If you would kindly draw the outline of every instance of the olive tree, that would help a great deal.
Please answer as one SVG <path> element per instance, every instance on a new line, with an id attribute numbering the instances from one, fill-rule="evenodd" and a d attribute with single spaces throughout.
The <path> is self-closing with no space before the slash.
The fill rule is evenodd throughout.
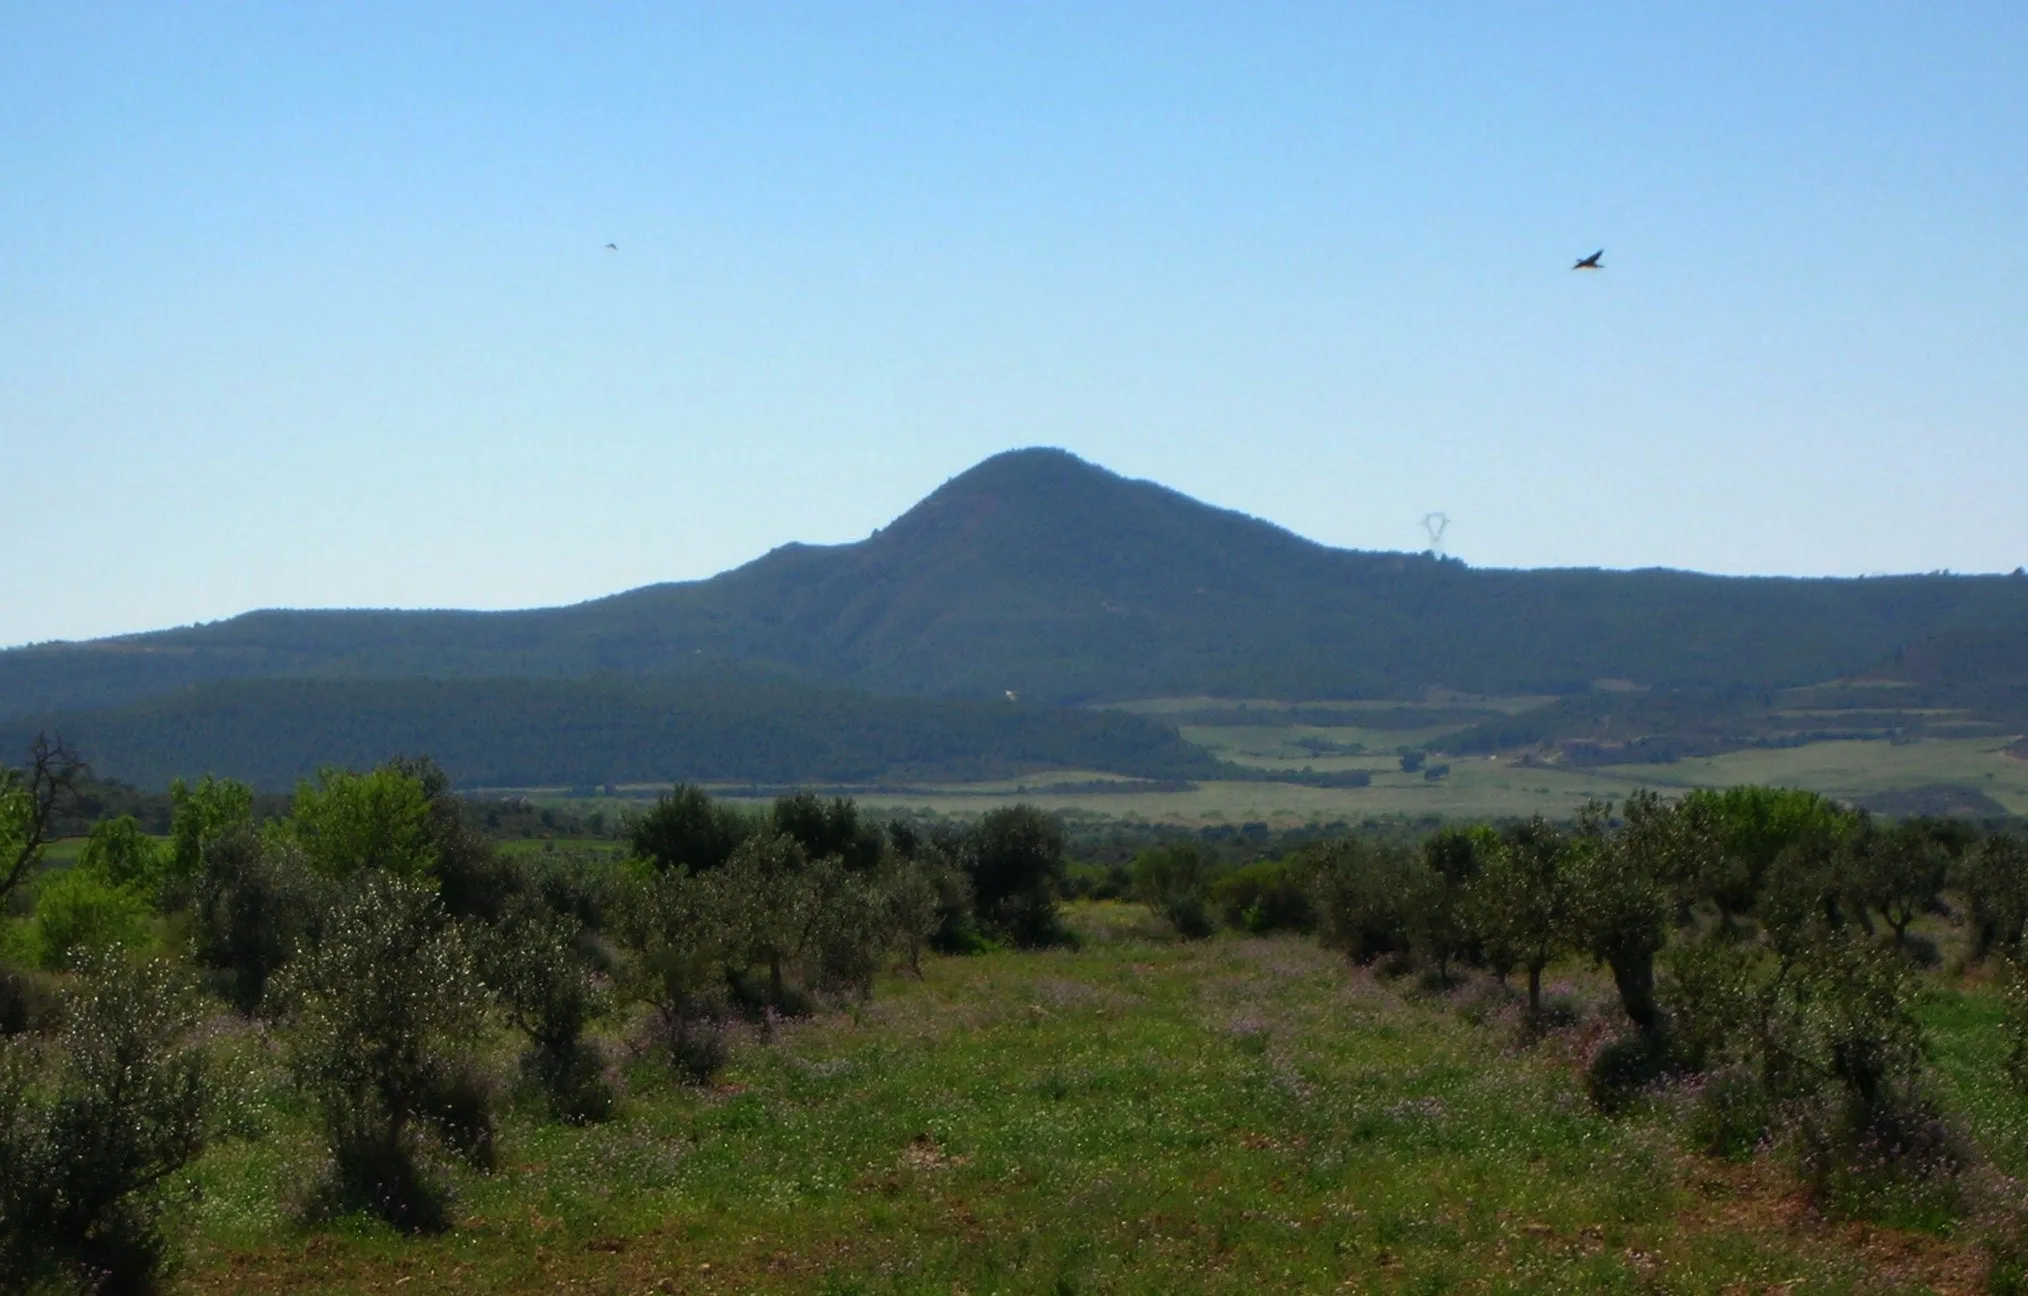
<path id="1" fill-rule="evenodd" d="M 1570 857 L 1573 911 L 1584 950 L 1610 969 L 1622 1007 L 1630 1021 L 1645 1034 L 1660 1031 L 1664 1019 L 1656 997 L 1656 960 L 1668 943 L 1673 912 L 1690 881 L 1708 868 L 1716 846 L 1703 830 L 1704 820 L 1693 810 L 1663 802 L 1655 793 L 1643 790 L 1632 795 L 1625 805 L 1623 825 L 1615 832 L 1605 823 L 1609 807 L 1594 802 L 1582 812 Z"/>
<path id="2" fill-rule="evenodd" d="M 1541 1016 L 1541 975 L 1550 962 L 1571 948 L 1577 934 L 1578 882 L 1572 865 L 1572 844 L 1565 833 L 1539 816 L 1505 831 L 1473 884 L 1479 926 L 1487 940 L 1527 970 L 1530 1017 Z"/>
<path id="3" fill-rule="evenodd" d="M 1027 947 L 1046 945 L 1062 938 L 1055 904 L 1065 872 L 1065 844 L 1062 827 L 1054 817 L 1032 805 L 1020 804 L 987 812 L 969 835 L 965 856 L 979 918 L 991 933 Z"/>
<path id="4" fill-rule="evenodd" d="M 589 1025 L 610 1007 L 606 986 L 582 947 L 583 927 L 575 918 L 531 903 L 519 907 L 496 926 L 482 929 L 479 937 L 481 964 L 486 980 L 496 990 L 513 1024 L 529 1041 L 521 1062 L 525 1073 L 540 1087 L 555 1115 L 572 1124 L 604 1119 L 611 1113 L 615 1098 L 603 1075 L 603 1057 L 584 1036 Z"/>
<path id="5" fill-rule="evenodd" d="M 347 897 L 327 918 L 320 938 L 303 946 L 276 977 L 275 993 L 288 1009 L 286 1036 L 292 1073 L 319 1111 L 333 1160 L 333 1187 L 339 1206 L 368 1209 L 404 1230 L 430 1230 L 447 1223 L 445 1189 L 424 1162 L 432 1148 L 450 1149 L 483 1164 L 491 1154 L 491 1115 L 482 1086 L 473 1078 L 473 1048 L 488 1002 L 468 942 L 446 917 L 433 891 L 415 881 L 370 872 L 355 881 Z"/>
<path id="6" fill-rule="evenodd" d="M 96 1292 L 137 1292 L 151 1289 L 169 1254 L 160 1224 L 173 1181 L 223 1129 L 228 1106 L 207 1055 L 193 1037 L 202 1010 L 190 990 L 166 965 L 109 958 L 87 964 L 63 1000 L 62 1027 L 47 1047 L 22 1038 L 0 1048 L 0 1288 L 24 1292 L 42 1281 L 63 1280 Z"/>
<path id="7" fill-rule="evenodd" d="M 616 929 L 628 955 L 623 968 L 622 986 L 631 997 L 652 1007 L 657 1036 L 677 1072 L 696 1084 L 709 1081 L 726 1061 L 725 1024 L 729 1011 L 727 962 L 732 948 L 728 921 L 701 880 L 680 866 L 632 877 L 618 896 Z"/>

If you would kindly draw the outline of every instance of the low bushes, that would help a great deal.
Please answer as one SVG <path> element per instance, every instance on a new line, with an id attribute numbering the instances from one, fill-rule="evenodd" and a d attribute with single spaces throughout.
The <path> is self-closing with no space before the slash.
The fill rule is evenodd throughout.
<path id="1" fill-rule="evenodd" d="M 113 951 L 144 949 L 150 941 L 151 906 L 140 889 L 110 882 L 93 869 L 82 865 L 46 876 L 37 887 L 33 915 L 14 932 L 10 953 L 27 965 L 51 972 L 69 971 L 102 954 Z"/>
<path id="2" fill-rule="evenodd" d="M 1216 878 L 1209 887 L 1209 898 L 1226 926 L 1258 934 L 1274 931 L 1312 931 L 1317 919 L 1306 881 L 1297 867 L 1285 860 L 1263 860 L 1248 864 Z"/>
<path id="3" fill-rule="evenodd" d="M 152 1289 L 170 1254 L 159 1224 L 176 1176 L 221 1129 L 222 1093 L 204 1051 L 191 1039 L 201 1011 L 191 991 L 162 963 L 131 965 L 117 958 L 93 957 L 80 963 L 80 976 L 62 999 L 62 1026 L 46 1041 L 21 1036 L 0 1044 L 0 1231 L 0 1287 L 19 1292 L 48 1280 L 100 1292 L 138 1292 Z"/>
<path id="4" fill-rule="evenodd" d="M 1174 926 L 1184 939 L 1202 939 L 1217 930 L 1209 893 L 1213 867 L 1200 848 L 1188 843 L 1154 848 L 1142 853 L 1133 864 L 1134 894 Z"/>

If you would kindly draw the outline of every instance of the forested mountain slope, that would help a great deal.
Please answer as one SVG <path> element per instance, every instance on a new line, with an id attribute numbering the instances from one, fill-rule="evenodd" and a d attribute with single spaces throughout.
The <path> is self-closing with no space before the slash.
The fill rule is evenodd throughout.
<path id="1" fill-rule="evenodd" d="M 1251 517 L 1210 507 L 1152 483 L 1126 480 L 1058 450 L 1021 450 L 998 456 L 957 477 L 866 541 L 831 547 L 790 545 L 710 580 L 648 587 L 572 607 L 515 612 L 262 611 L 217 624 L 84 643 L 43 645 L 0 653 L 0 718 L 142 699 L 190 683 L 240 678 L 359 679 L 585 679 L 601 673 L 646 674 L 721 660 L 778 663 L 813 677 L 891 693 L 1084 701 L 1181 694 L 1307 698 L 1410 695 L 1432 685 L 1486 693 L 1571 691 L 1603 676 L 1668 687 L 1801 685 L 1869 669 L 1938 636 L 1999 642 L 2028 628 L 2028 578 L 1930 575 L 1857 580 L 1725 578 L 1671 571 L 1477 570 L 1432 557 L 1333 550 Z"/>
<path id="2" fill-rule="evenodd" d="M 1212 778 L 1231 771 L 1164 725 L 1120 712 L 962 699 L 898 698 L 797 681 L 761 668 L 724 665 L 653 677 L 602 676 L 591 680 L 256 680 L 213 682 L 125 705 L 0 722 L 0 751 L 24 751 L 36 731 L 55 731 L 90 761 L 96 773 L 151 790 L 208 772 L 242 779 L 263 790 L 284 790 L 328 764 L 364 770 L 396 754 L 431 755 L 463 786 L 542 786 L 706 780 L 776 783 L 991 779 L 1047 769 L 1089 769 L 1161 779 Z"/>

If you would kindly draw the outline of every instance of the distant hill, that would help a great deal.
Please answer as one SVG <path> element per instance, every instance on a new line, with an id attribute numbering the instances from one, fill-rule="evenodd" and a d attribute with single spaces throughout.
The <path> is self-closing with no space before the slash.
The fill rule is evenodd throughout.
<path id="1" fill-rule="evenodd" d="M 601 677 L 590 680 L 261 680 L 214 682 L 126 705 L 0 723 L 0 750 L 24 751 L 35 730 L 58 731 L 90 760 L 97 774 L 149 789 L 210 772 L 281 791 L 327 764 L 366 769 L 396 754 L 430 754 L 462 786 L 574 786 L 690 779 L 773 783 L 989 779 L 1048 769 L 1093 769 L 1160 779 L 1218 776 L 1224 767 L 1162 725 L 1117 712 L 959 699 L 889 698 L 802 682 L 751 667 L 717 667 L 670 677 Z"/>
<path id="2" fill-rule="evenodd" d="M 2028 578 L 1930 575 L 1857 580 L 1726 578 L 1671 571 L 1479 570 L 1429 556 L 1332 550 L 1257 519 L 1208 506 L 1153 483 L 1126 480 L 1059 450 L 1017 450 L 962 473 L 866 541 L 830 547 L 790 545 L 707 581 L 652 586 L 571 607 L 517 612 L 263 611 L 215 624 L 77 644 L 51 644 L 0 652 L 0 718 L 128 703 L 199 683 L 241 679 L 585 680 L 600 675 L 645 676 L 712 662 L 773 663 L 814 679 L 892 694 L 1082 702 L 1193 694 L 1280 698 L 1415 697 L 1431 685 L 1483 694 L 1579 692 L 1603 676 L 1669 689 L 1779 688 L 1863 672 L 1930 642 L 2002 643 L 2028 629 Z M 1978 652 L 1933 657 L 1979 669 Z"/>

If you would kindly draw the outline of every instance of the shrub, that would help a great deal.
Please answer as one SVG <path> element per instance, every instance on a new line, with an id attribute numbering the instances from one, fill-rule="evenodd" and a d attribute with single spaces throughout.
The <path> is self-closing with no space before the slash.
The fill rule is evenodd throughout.
<path id="1" fill-rule="evenodd" d="M 432 794 L 414 768 L 391 762 L 363 775 L 328 767 L 320 772 L 316 783 L 300 782 L 295 793 L 291 827 L 313 869 L 326 877 L 343 880 L 370 871 L 411 879 L 431 875 L 437 863 L 438 832 L 433 822 Z"/>
<path id="2" fill-rule="evenodd" d="M 1212 865 L 1197 845 L 1187 843 L 1155 847 L 1139 854 L 1133 865 L 1135 894 L 1171 924 L 1184 939 L 1202 939 L 1215 931 L 1208 895 Z"/>
<path id="3" fill-rule="evenodd" d="M 1421 857 L 1423 866 L 1421 888 L 1407 917 L 1413 945 L 1434 964 L 1437 986 L 1449 987 L 1451 966 L 1454 961 L 1475 959 L 1483 953 L 1474 902 L 1473 885 L 1483 871 L 1486 859 L 1499 848 L 1498 839 L 1487 829 L 1450 828 L 1432 834 L 1422 842 Z"/>
<path id="4" fill-rule="evenodd" d="M 1518 965 L 1528 972 L 1529 1017 L 1536 1019 L 1542 1015 L 1541 975 L 1552 960 L 1569 949 L 1578 932 L 1577 913 L 1578 898 L 1571 842 L 1562 831 L 1538 816 L 1508 829 L 1488 852 L 1470 891 L 1475 930 L 1482 936 L 1488 961 L 1499 971 Z"/>
<path id="5" fill-rule="evenodd" d="M 920 961 L 923 950 L 933 946 L 937 937 L 949 921 L 947 910 L 953 906 L 968 917 L 970 908 L 968 886 L 961 872 L 936 858 L 890 858 L 878 882 L 884 909 L 884 922 L 897 949 L 903 954 L 911 971 L 921 975 Z"/>
<path id="6" fill-rule="evenodd" d="M 1109 901 L 1126 899 L 1133 893 L 1132 875 L 1128 867 L 1116 863 L 1104 865 L 1072 862 L 1067 864 L 1062 886 L 1063 898 L 1074 900 Z"/>
<path id="7" fill-rule="evenodd" d="M 2019 949 L 2028 920 L 2028 843 L 2013 835 L 1997 834 L 1986 837 L 1959 859 L 1956 882 L 1968 905 L 1967 923 L 1973 957 L 1983 959 L 1996 952 L 2009 953 Z"/>
<path id="8" fill-rule="evenodd" d="M 179 780 L 171 782 L 172 824 L 165 888 L 178 892 L 194 883 L 201 872 L 206 846 L 237 829 L 253 827 L 253 795 L 249 785 L 208 776 L 194 787 Z M 164 895 L 164 901 L 181 899 Z"/>
<path id="9" fill-rule="evenodd" d="M 1911 1080 L 1864 1103 L 1834 1099 L 1798 1105 L 1789 1126 L 1802 1178 L 1819 1202 L 1839 1214 L 1888 1220 L 1933 1231 L 1953 1221 L 1963 1206 L 1958 1178 L 1967 1158 L 1932 1096 Z"/>
<path id="10" fill-rule="evenodd" d="M 1711 938 L 1670 951 L 1665 995 L 1678 1055 L 1691 1065 L 1724 1067 L 1734 1074 L 1721 1096 L 1738 1101 L 1714 1132 L 1721 1150 L 1730 1150 L 1774 1123 L 1796 1153 L 1800 1169 L 1819 1198 L 1841 1210 L 1872 1213 L 1890 1198 L 1918 1212 L 1939 1210 L 1955 1191 L 1948 1183 L 1964 1160 L 1923 1087 L 1924 1036 L 1913 1011 L 1914 977 L 1904 958 L 1859 930 L 1797 926 L 1768 946 Z"/>
<path id="11" fill-rule="evenodd" d="M 1023 804 L 987 812 L 970 835 L 966 859 L 981 922 L 988 932 L 1027 948 L 1063 943 L 1067 938 L 1056 910 L 1056 899 L 1065 870 L 1063 831 L 1056 819 L 1034 806 Z"/>
<path id="12" fill-rule="evenodd" d="M 1396 847 L 1348 837 L 1312 850 L 1304 859 L 1319 923 L 1319 937 L 1326 947 L 1341 950 L 1362 965 L 1388 954 L 1405 954 L 1410 947 L 1411 925 L 1427 883 L 1427 871 L 1419 857 Z"/>
<path id="13" fill-rule="evenodd" d="M 842 796 L 826 800 L 806 791 L 776 799 L 768 817 L 775 830 L 797 841 L 810 859 L 836 858 L 849 872 L 864 873 L 876 868 L 883 852 L 882 834 L 874 823 L 861 817 L 855 802 Z"/>
<path id="14" fill-rule="evenodd" d="M 729 947 L 729 932 L 702 882 L 679 867 L 636 878 L 619 894 L 618 929 L 629 950 L 625 983 L 632 996 L 652 1006 L 655 1038 L 676 1072 L 691 1083 L 708 1083 L 726 1061 L 725 1021 L 729 1011 L 725 962 Z"/>
<path id="15" fill-rule="evenodd" d="M 575 1125 L 605 1119 L 612 1113 L 616 1096 L 605 1080 L 602 1056 L 584 1036 L 589 1024 L 608 1009 L 608 994 L 580 945 L 583 932 L 576 919 L 544 909 L 524 908 L 481 936 L 482 964 L 487 982 L 497 990 L 514 1024 L 529 1040 L 521 1061 L 524 1073 L 540 1087 L 555 1117 Z"/>
<path id="16" fill-rule="evenodd" d="M 1251 863 L 1213 880 L 1208 895 L 1225 925 L 1258 934 L 1279 930 L 1308 931 L 1314 927 L 1317 916 L 1299 871 L 1285 861 L 1276 860 Z"/>
<path id="17" fill-rule="evenodd" d="M 1587 1092 L 1594 1107 L 1607 1114 L 1617 1114 L 1631 1107 L 1638 1098 L 1674 1069 L 1674 1063 L 1665 1040 L 1653 1032 L 1640 1031 L 1611 1041 L 1597 1052 L 1587 1070 Z"/>
<path id="18" fill-rule="evenodd" d="M 48 1014 L 49 995 L 46 984 L 32 973 L 0 963 L 0 1039 L 36 1029 Z"/>
<path id="19" fill-rule="evenodd" d="M 193 952 L 198 962 L 223 974 L 225 996 L 244 1013 L 259 1008 L 271 976 L 285 963 L 297 945 L 311 933 L 327 899 L 328 886 L 312 874 L 299 846 L 284 833 L 259 834 L 244 823 L 206 842 L 191 901 Z"/>
<path id="20" fill-rule="evenodd" d="M 972 847 L 970 835 L 944 825 L 926 834 L 919 834 L 905 824 L 890 824 L 889 832 L 899 854 L 922 868 L 937 890 L 937 922 L 927 941 L 929 948 L 941 954 L 963 955 L 985 952 L 998 946 L 980 930 L 976 897 L 969 865 Z"/>
<path id="21" fill-rule="evenodd" d="M 1761 1148 L 1773 1129 L 1778 1114 L 1755 1074 L 1743 1067 L 1733 1066 L 1708 1074 L 1696 1084 L 1685 1124 L 1695 1146 L 1704 1153 L 1735 1161 L 1745 1160 Z"/>
<path id="22" fill-rule="evenodd" d="M 152 838 L 141 832 L 137 821 L 129 814 L 94 824 L 78 862 L 79 867 L 98 875 L 111 885 L 130 889 L 152 900 L 166 879 L 170 861 L 168 853 Z"/>
<path id="23" fill-rule="evenodd" d="M 162 963 L 133 967 L 115 958 L 87 959 L 78 985 L 64 997 L 64 1023 L 53 1044 L 54 1065 L 44 1077 L 33 1044 L 15 1039 L 0 1052 L 0 1229 L 0 1287 L 23 1291 L 36 1282 L 61 1279 L 100 1293 L 151 1290 L 168 1254 L 159 1223 L 172 1177 L 197 1157 L 216 1132 L 223 1104 L 202 1052 L 189 1039 L 199 1014 L 191 994 Z"/>
<path id="24" fill-rule="evenodd" d="M 722 921 L 729 988 L 736 999 L 752 1010 L 772 1009 L 785 1015 L 801 1015 L 810 1005 L 797 980 L 805 958 L 811 951 L 819 919 L 810 863 L 798 842 L 768 827 L 741 844 L 724 866 L 698 879 L 710 911 Z"/>
<path id="25" fill-rule="evenodd" d="M 1678 1056 L 1693 1072 L 1745 1063 L 1756 1077 L 1762 1072 L 1765 959 L 1765 951 L 1749 943 L 1722 939 L 1685 941 L 1666 951 L 1660 993 Z"/>
<path id="26" fill-rule="evenodd" d="M 1567 866 L 1573 878 L 1571 910 L 1582 948 L 1610 969 L 1625 1015 L 1640 1031 L 1659 1032 L 1664 1018 L 1655 993 L 1655 961 L 1667 944 L 1674 905 L 1669 882 L 1675 877 L 1695 871 L 1704 846 L 1698 820 L 1646 791 L 1632 795 L 1625 806 L 1626 824 L 1617 834 L 1606 832 L 1607 807 L 1596 802 L 1586 806 Z"/>
<path id="27" fill-rule="evenodd" d="M 629 835 L 633 854 L 665 871 L 681 867 L 697 875 L 723 866 L 754 828 L 752 822 L 733 808 L 716 803 L 700 789 L 684 783 L 658 799 L 656 806 L 632 824 Z"/>
<path id="28" fill-rule="evenodd" d="M 447 1221 L 447 1189 L 425 1162 L 433 1144 L 482 1160 L 490 1145 L 490 1114 L 484 1089 L 474 1082 L 471 1055 L 486 1001 L 470 950 L 427 886 L 368 872 L 328 919 L 320 940 L 300 949 L 276 977 L 275 993 L 288 1007 L 290 1065 L 297 1082 L 320 1111 L 333 1160 L 332 1199 L 339 1207 L 365 1209 L 409 1232 L 441 1228 Z"/>
<path id="29" fill-rule="evenodd" d="M 807 984 L 822 993 L 867 999 L 871 994 L 873 982 L 897 941 L 890 908 L 877 878 L 848 870 L 836 856 L 816 860 L 809 868 L 808 883 L 812 891 L 809 914 Z"/>
<path id="30" fill-rule="evenodd" d="M 150 941 L 150 905 L 136 889 L 112 885 L 87 868 L 75 867 L 45 876 L 37 890 L 35 910 L 15 937 L 24 960 L 47 971 L 67 971 L 96 955 L 117 950 L 140 950 Z"/>

